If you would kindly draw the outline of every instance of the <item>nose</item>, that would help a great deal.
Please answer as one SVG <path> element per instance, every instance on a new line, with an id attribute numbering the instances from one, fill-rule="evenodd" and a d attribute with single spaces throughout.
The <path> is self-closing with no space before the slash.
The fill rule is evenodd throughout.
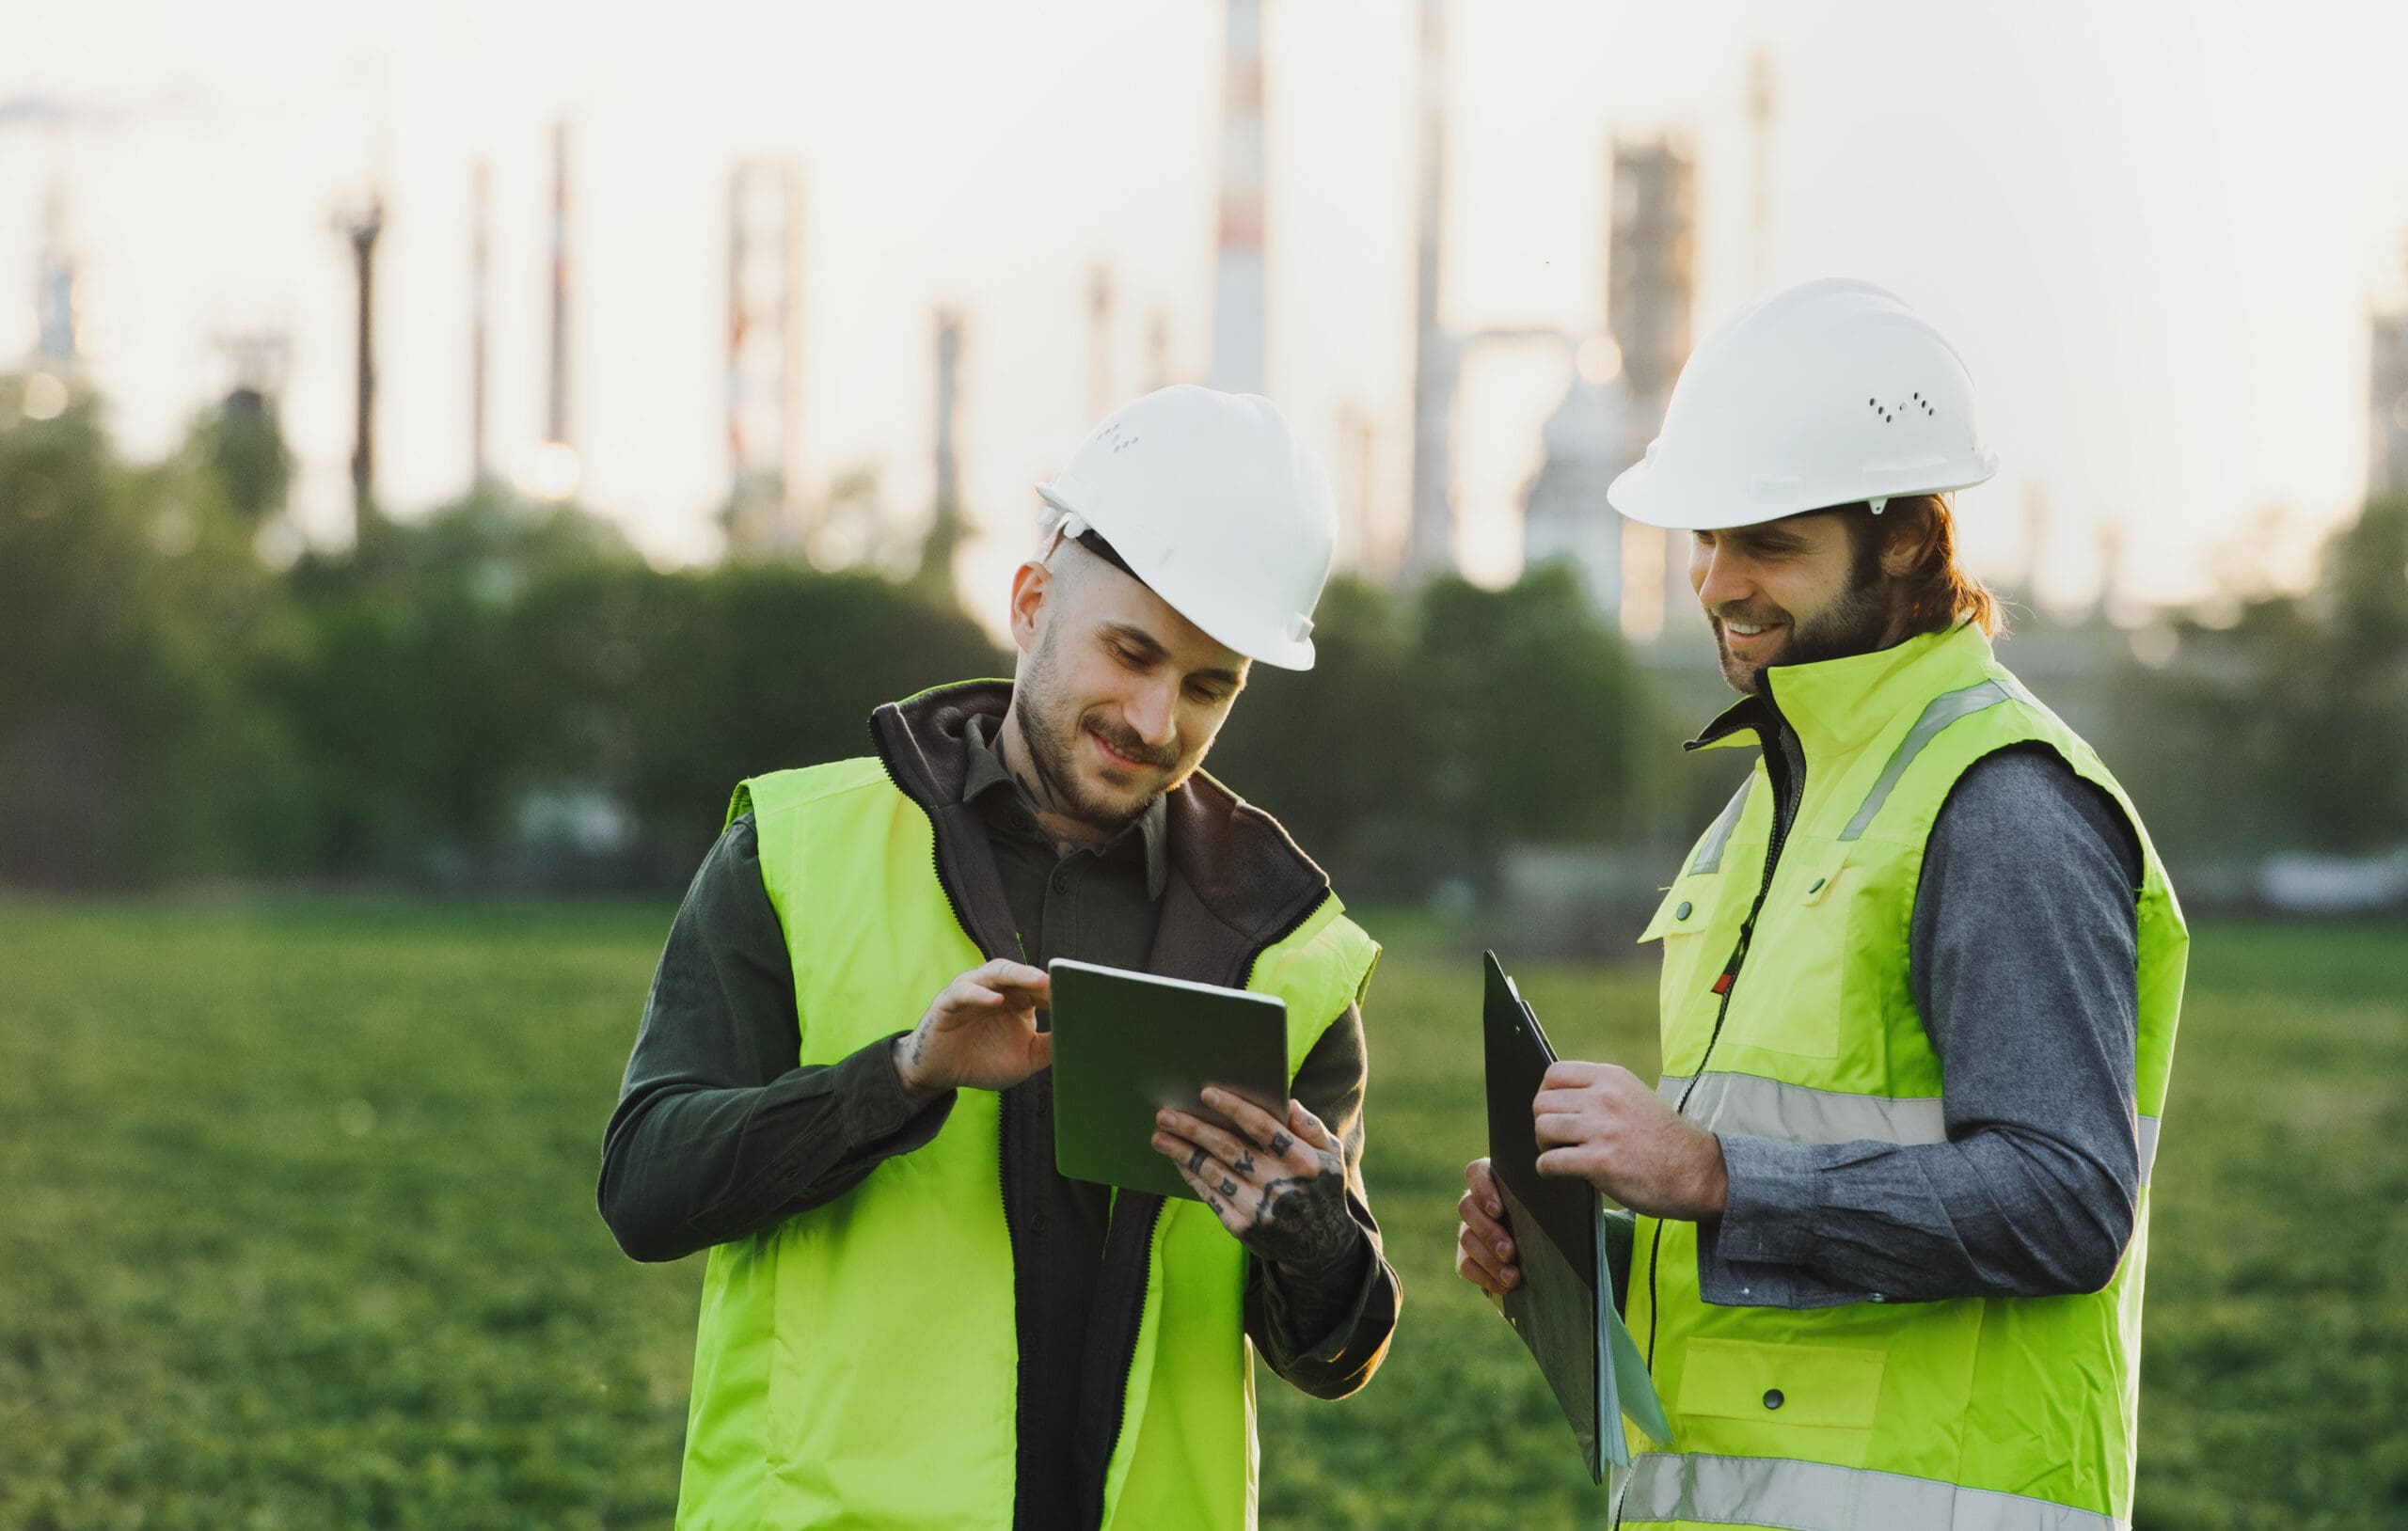
<path id="1" fill-rule="evenodd" d="M 1148 748 L 1158 750 L 1167 748 L 1176 737 L 1175 707 L 1176 703 L 1176 684 L 1149 684 L 1142 687 L 1123 706 L 1124 720 Z"/>
<path id="2" fill-rule="evenodd" d="M 1722 541 L 1692 538 L 1689 576 L 1702 607 L 1708 612 L 1745 599 L 1754 592 L 1746 560 Z"/>

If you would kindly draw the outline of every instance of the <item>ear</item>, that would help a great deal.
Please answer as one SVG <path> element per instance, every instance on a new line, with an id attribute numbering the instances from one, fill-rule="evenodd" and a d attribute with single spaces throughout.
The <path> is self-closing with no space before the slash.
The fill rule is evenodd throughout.
<path id="1" fill-rule="evenodd" d="M 1883 574 L 1892 578 L 1902 578 L 1920 567 L 1933 547 L 1938 532 L 1936 519 L 1928 513 L 1894 514 L 1875 521 L 1874 534 L 1882 540 L 1879 560 Z"/>
<path id="2" fill-rule="evenodd" d="M 1014 573 L 1009 607 L 1010 629 L 1016 646 L 1024 654 L 1033 650 L 1041 621 L 1058 592 L 1054 573 L 1044 563 L 1031 560 L 1021 564 Z"/>

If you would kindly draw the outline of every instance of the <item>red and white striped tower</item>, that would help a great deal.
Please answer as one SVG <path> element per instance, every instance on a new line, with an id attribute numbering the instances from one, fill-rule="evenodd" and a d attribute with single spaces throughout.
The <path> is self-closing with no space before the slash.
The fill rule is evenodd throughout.
<path id="1" fill-rule="evenodd" d="M 1259 393 L 1266 391 L 1266 270 L 1264 249 L 1264 137 L 1260 0 L 1228 0 L 1225 51 L 1220 187 L 1211 386 L 1227 391 Z"/>

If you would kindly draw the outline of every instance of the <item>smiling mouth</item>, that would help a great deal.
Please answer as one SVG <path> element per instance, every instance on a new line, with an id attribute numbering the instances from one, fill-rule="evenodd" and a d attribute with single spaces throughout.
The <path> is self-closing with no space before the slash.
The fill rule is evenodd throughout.
<path id="1" fill-rule="evenodd" d="M 1748 641 L 1764 637 L 1777 629 L 1782 623 L 1749 624 L 1726 620 L 1720 624 L 1726 638 Z"/>
<path id="2" fill-rule="evenodd" d="M 1099 734 L 1089 730 L 1088 735 L 1109 767 L 1133 772 L 1157 768 L 1152 762 L 1129 757 L 1117 750 Z"/>

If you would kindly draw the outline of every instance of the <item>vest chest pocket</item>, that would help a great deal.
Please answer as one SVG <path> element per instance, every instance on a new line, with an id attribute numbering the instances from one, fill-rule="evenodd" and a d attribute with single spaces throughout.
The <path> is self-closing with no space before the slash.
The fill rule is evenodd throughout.
<path id="1" fill-rule="evenodd" d="M 1659 984 L 1659 1020 L 1664 1073 L 1672 1074 L 1692 1071 L 1709 1038 L 1719 1000 L 1712 986 L 1730 950 L 1708 950 L 1719 944 L 1708 932 L 1727 925 L 1717 918 L 1726 878 L 1719 873 L 1684 876 L 1672 885 L 1639 940 L 1661 942 L 1662 964 Z"/>
<path id="2" fill-rule="evenodd" d="M 1720 1045 L 1815 1059 L 1836 1059 L 1848 1000 L 1845 979 L 1849 962 L 1850 908 L 1862 878 L 1842 848 L 1826 840 L 1798 837 L 1784 855 L 1782 868 L 1759 914 Z"/>
<path id="3" fill-rule="evenodd" d="M 1877 1349 L 1698 1338 L 1687 1346 L 1677 1402 L 1676 1444 L 1681 1451 L 1816 1460 L 1852 1467 L 1862 1465 L 1875 1424 L 1887 1356 Z"/>

